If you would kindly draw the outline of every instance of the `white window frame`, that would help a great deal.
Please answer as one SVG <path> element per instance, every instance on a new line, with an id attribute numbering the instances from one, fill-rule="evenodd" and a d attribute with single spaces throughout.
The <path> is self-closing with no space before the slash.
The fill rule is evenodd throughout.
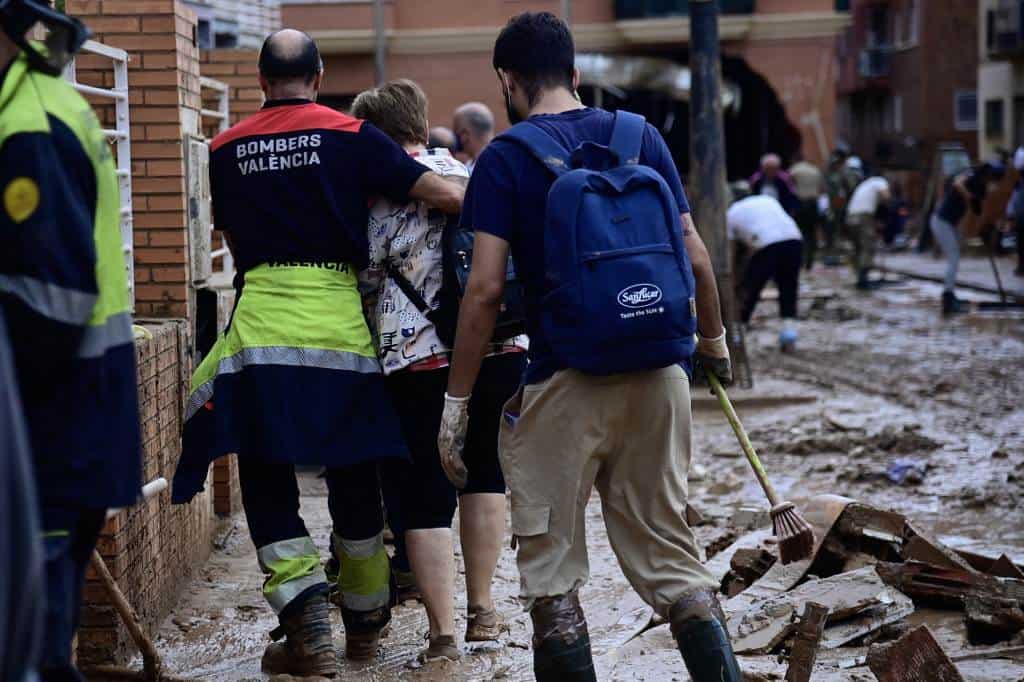
<path id="1" fill-rule="evenodd" d="M 208 77 L 200 77 L 200 90 L 211 90 L 217 93 L 217 109 L 201 108 L 200 113 L 201 118 L 217 120 L 218 132 L 225 132 L 230 126 L 229 86 L 225 83 Z M 230 250 L 225 243 L 220 249 L 210 250 L 211 272 L 231 275 L 235 268 Z M 212 261 L 216 261 L 219 258 L 223 260 L 220 270 L 212 268 Z M 211 223 L 210 237 L 211 241 L 216 226 Z"/>
<path id="2" fill-rule="evenodd" d="M 130 305 L 133 313 L 135 309 L 135 287 L 133 245 L 133 230 L 131 170 L 130 109 L 128 94 L 128 56 L 125 50 L 90 40 L 85 42 L 79 52 L 93 54 L 109 58 L 113 62 L 114 84 L 113 89 L 99 88 L 77 82 L 75 60 L 70 61 L 64 71 L 64 76 L 79 93 L 115 100 L 115 128 L 102 130 L 115 146 L 116 172 L 120 197 L 119 223 L 128 284 Z"/>
<path id="3" fill-rule="evenodd" d="M 954 109 L 954 124 L 955 130 L 967 132 L 978 130 L 980 113 L 978 110 L 978 95 L 977 90 L 958 89 L 954 91 L 953 105 Z M 964 122 L 960 117 L 960 102 L 962 98 L 968 96 L 973 97 L 975 101 L 975 114 L 973 123 Z"/>

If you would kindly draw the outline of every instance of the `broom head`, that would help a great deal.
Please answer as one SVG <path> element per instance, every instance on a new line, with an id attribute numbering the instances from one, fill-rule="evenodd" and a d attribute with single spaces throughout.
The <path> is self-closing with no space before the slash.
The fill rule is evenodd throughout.
<path id="1" fill-rule="evenodd" d="M 773 532 L 778 541 L 780 560 L 783 564 L 787 564 L 809 558 L 812 554 L 815 542 L 813 528 L 800 514 L 792 503 L 787 501 L 776 506 L 770 511 L 773 527 Z"/>

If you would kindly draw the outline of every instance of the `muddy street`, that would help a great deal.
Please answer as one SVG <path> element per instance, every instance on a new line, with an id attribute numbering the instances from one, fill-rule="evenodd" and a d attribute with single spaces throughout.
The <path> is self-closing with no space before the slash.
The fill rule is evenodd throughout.
<path id="1" fill-rule="evenodd" d="M 1024 514 L 1019 503 L 1024 491 L 1024 320 L 1020 313 L 976 313 L 945 321 L 938 315 L 938 285 L 907 281 L 866 296 L 855 294 L 843 269 L 815 269 L 801 293 L 800 342 L 795 353 L 783 355 L 777 349 L 778 324 L 773 300 L 762 301 L 747 340 L 755 388 L 731 391 L 739 414 L 781 495 L 801 505 L 822 492 L 845 496 L 879 509 L 896 511 L 946 546 L 1024 564 Z M 224 521 L 213 556 L 195 577 L 172 615 L 162 624 L 156 644 L 168 670 L 182 676 L 213 680 L 261 680 L 260 656 L 277 621 L 260 594 L 262 580 L 241 514 Z M 593 497 L 587 519 L 591 580 L 582 592 L 600 679 L 688 680 L 665 626 L 659 626 L 620 573 L 602 528 L 599 501 Z M 531 675 L 530 622 L 516 601 L 518 579 L 512 549 L 505 547 L 498 569 L 494 596 L 509 626 L 499 645 L 467 646 L 461 663 L 416 664 L 416 655 L 425 645 L 426 617 L 419 603 L 399 605 L 377 661 L 360 666 L 342 662 L 342 679 L 529 679 Z M 770 528 L 765 501 L 726 421 L 711 396 L 702 391 L 694 393 L 695 437 L 690 502 L 704 519 L 694 528 L 710 559 L 749 532 Z M 326 558 L 330 528 L 324 483 L 311 472 L 303 475 L 303 517 Z M 876 679 L 858 658 L 862 649 L 834 648 L 819 654 L 813 679 L 865 680 Z M 1024 658 L 974 659 L 967 657 L 955 663 L 966 680 L 1024 679 Z M 927 624 L 945 649 L 964 653 L 962 614 L 918 609 L 909 620 Z M 787 668 L 768 657 L 740 657 L 745 671 L 759 679 L 782 679 Z M 461 573 L 457 582 L 456 633 L 465 630 L 464 584 Z M 344 647 L 339 613 L 333 609 L 336 645 Z"/>

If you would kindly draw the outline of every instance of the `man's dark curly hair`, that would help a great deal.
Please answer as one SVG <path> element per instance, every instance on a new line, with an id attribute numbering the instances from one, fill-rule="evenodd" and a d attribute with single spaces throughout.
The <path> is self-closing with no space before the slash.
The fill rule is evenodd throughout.
<path id="1" fill-rule="evenodd" d="M 526 12 L 511 18 L 499 35 L 495 43 L 493 57 L 493 68 L 513 73 L 524 88 L 531 107 L 535 103 L 541 90 L 563 86 L 572 90 L 575 53 L 572 35 L 566 23 L 549 12 Z"/>

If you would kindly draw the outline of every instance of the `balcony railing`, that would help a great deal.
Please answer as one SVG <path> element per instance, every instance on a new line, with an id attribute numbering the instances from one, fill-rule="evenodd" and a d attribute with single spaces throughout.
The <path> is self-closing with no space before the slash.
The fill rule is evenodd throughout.
<path id="1" fill-rule="evenodd" d="M 616 19 L 644 19 L 683 15 L 689 15 L 689 0 L 615 0 Z M 720 0 L 720 11 L 724 14 L 752 14 L 755 9 L 755 0 Z"/>
<path id="2" fill-rule="evenodd" d="M 891 51 L 889 47 L 863 48 L 859 54 L 858 65 L 858 73 L 862 78 L 869 79 L 874 79 L 885 78 L 889 76 L 891 67 Z"/>

